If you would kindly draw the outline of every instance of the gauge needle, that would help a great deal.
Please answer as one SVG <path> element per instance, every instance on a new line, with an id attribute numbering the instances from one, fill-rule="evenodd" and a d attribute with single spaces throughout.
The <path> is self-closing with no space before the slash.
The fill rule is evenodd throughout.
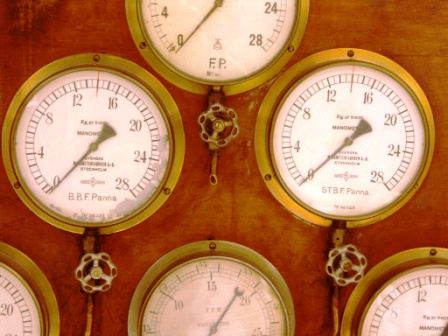
<path id="1" fill-rule="evenodd" d="M 342 150 L 346 147 L 352 145 L 355 139 L 356 139 L 362 135 L 368 133 L 372 131 L 372 129 L 369 123 L 363 119 L 361 119 L 358 125 L 352 135 L 346 138 L 342 144 L 317 167 L 304 179 L 299 183 L 299 186 L 306 182 L 309 179 L 321 168 L 333 158 Z"/>
<path id="2" fill-rule="evenodd" d="M 54 191 L 76 168 L 91 152 L 96 151 L 101 143 L 110 138 L 116 135 L 115 131 L 111 126 L 106 123 L 104 123 L 100 133 L 97 139 L 89 145 L 89 147 L 85 153 L 73 166 L 58 182 L 58 183 L 54 185 L 50 191 L 50 193 Z"/>
<path id="3" fill-rule="evenodd" d="M 439 336 L 448 336 L 448 325 L 446 325 L 441 335 Z"/>
<path id="4" fill-rule="evenodd" d="M 218 331 L 218 327 L 220 323 L 233 303 L 237 297 L 241 296 L 244 294 L 244 290 L 240 291 L 239 292 L 238 287 L 236 287 L 234 291 L 234 295 L 229 303 L 219 318 L 218 321 L 211 326 L 208 336 L 210 336 L 217 332 Z"/>
<path id="5" fill-rule="evenodd" d="M 179 51 L 196 32 L 202 25 L 211 15 L 217 8 L 222 7 L 223 3 L 224 0 L 215 0 L 214 5 L 211 9 L 198 25 L 196 27 L 193 31 L 183 42 L 179 47 L 176 52 L 176 53 L 179 52 Z"/>

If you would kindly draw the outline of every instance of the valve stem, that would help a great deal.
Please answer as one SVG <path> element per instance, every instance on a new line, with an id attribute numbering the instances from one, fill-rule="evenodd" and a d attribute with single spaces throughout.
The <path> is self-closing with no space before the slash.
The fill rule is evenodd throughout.
<path id="1" fill-rule="evenodd" d="M 225 102 L 225 96 L 221 86 L 214 86 L 208 96 L 208 110 L 200 114 L 198 118 L 198 123 L 201 128 L 200 136 L 204 142 L 206 142 L 211 153 L 211 161 L 210 176 L 209 180 L 211 185 L 215 185 L 218 183 L 217 170 L 219 154 L 219 149 L 224 147 L 234 138 L 238 135 L 239 129 L 236 112 L 232 109 L 224 106 Z"/>
<path id="2" fill-rule="evenodd" d="M 332 318 L 333 322 L 333 336 L 337 336 L 339 332 L 340 326 L 340 309 L 339 311 L 340 295 L 339 287 L 334 279 L 333 280 L 333 285 L 331 289 L 332 293 L 331 296 Z M 331 229 L 331 247 L 334 248 L 342 247 L 344 244 L 344 238 L 346 230 L 346 221 L 333 221 Z"/>

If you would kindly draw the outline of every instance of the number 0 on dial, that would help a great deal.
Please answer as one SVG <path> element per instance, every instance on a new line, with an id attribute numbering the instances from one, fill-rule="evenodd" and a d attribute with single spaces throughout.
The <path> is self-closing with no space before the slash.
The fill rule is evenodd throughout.
<path id="1" fill-rule="evenodd" d="M 424 94 L 416 82 L 406 71 L 390 60 L 377 54 L 361 50 L 336 49 L 313 55 L 299 62 L 278 79 L 266 96 L 261 107 L 256 127 L 255 142 L 259 167 L 268 186 L 275 196 L 294 214 L 306 221 L 325 226 L 330 225 L 332 220 L 346 220 L 349 227 L 370 224 L 396 211 L 415 193 L 426 175 L 431 161 L 434 145 L 434 126 L 430 106 Z"/>
<path id="2" fill-rule="evenodd" d="M 111 233 L 137 224 L 158 209 L 168 197 L 176 183 L 182 166 L 184 150 L 184 136 L 180 115 L 172 98 L 159 82 L 135 64 L 120 58 L 108 55 L 80 54 L 56 61 L 48 65 L 32 76 L 17 94 L 11 104 L 6 117 L 2 137 L 3 158 L 10 181 L 21 198 L 34 212 L 50 223 L 63 229 L 81 233 L 84 227 L 97 227 L 104 233 Z"/>
<path id="3" fill-rule="evenodd" d="M 163 0 L 126 0 L 127 17 L 131 33 L 137 46 L 148 63 L 175 85 L 196 93 L 208 93 L 210 85 L 223 85 L 225 93 L 229 94 L 246 91 L 258 85 L 277 74 L 297 49 L 304 32 L 308 17 L 309 0 L 276 0 L 270 1 L 248 0 L 243 1 L 235 0 Z"/>

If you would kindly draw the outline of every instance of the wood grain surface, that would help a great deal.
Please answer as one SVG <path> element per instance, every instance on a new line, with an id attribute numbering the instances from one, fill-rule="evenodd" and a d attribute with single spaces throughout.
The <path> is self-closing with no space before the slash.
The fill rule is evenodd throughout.
<path id="1" fill-rule="evenodd" d="M 228 97 L 226 103 L 238 112 L 241 134 L 221 152 L 218 171 L 219 183 L 216 187 L 209 184 L 210 153 L 199 136 L 198 115 L 205 109 L 205 98 L 179 89 L 158 76 L 143 59 L 134 44 L 128 28 L 123 0 L 92 1 L 58 0 L 0 0 L 0 119 L 2 123 L 13 96 L 26 79 L 43 66 L 62 57 L 85 52 L 102 52 L 126 58 L 146 68 L 168 88 L 180 109 L 186 134 L 186 155 L 181 177 L 171 197 L 157 213 L 141 224 L 119 233 L 101 237 L 101 250 L 110 254 L 120 273 L 109 292 L 94 295 L 93 335 L 127 335 L 128 308 L 134 291 L 146 270 L 163 255 L 181 245 L 210 238 L 235 242 L 258 251 L 274 264 L 286 280 L 293 295 L 296 313 L 296 336 L 332 335 L 332 326 L 330 293 L 331 285 L 324 268 L 329 248 L 329 229 L 305 224 L 291 216 L 274 198 L 268 190 L 259 172 L 254 150 L 254 128 L 259 107 L 273 80 L 248 92 Z M 405 68 L 417 81 L 425 92 L 432 107 L 436 128 L 436 142 L 433 162 L 424 184 L 412 199 L 399 211 L 381 222 L 347 232 L 346 242 L 355 244 L 368 259 L 368 269 L 387 257 L 403 250 L 423 246 L 448 246 L 448 197 L 448 111 L 448 1 L 438 0 L 364 0 L 311 0 L 308 25 L 301 46 L 284 70 L 308 55 L 328 49 L 346 47 L 365 49 L 387 56 Z M 63 231 L 40 220 L 21 202 L 9 182 L 3 164 L 0 168 L 0 240 L 17 248 L 34 260 L 50 281 L 58 301 L 61 321 L 61 335 L 82 335 L 85 327 L 86 298 L 73 274 L 82 254 L 82 236 Z M 341 313 L 354 286 L 341 289 Z"/>

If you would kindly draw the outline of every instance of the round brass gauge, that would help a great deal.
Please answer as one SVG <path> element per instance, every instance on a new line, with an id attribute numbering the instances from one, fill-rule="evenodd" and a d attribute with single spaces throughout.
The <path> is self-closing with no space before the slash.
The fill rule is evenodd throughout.
<path id="1" fill-rule="evenodd" d="M 126 0 L 126 10 L 129 27 L 134 40 L 142 55 L 153 68 L 168 80 L 179 87 L 195 93 L 206 94 L 210 91 L 210 86 L 223 86 L 223 91 L 228 95 L 247 91 L 261 84 L 276 75 L 292 56 L 297 49 L 304 33 L 308 18 L 309 0 L 285 0 L 268 2 L 255 0 L 215 0 L 203 1 L 167 0 L 163 1 L 149 0 Z"/>
<path id="2" fill-rule="evenodd" d="M 0 242 L 0 296 L 1 300 L 0 311 L 1 331 L 3 335 L 53 336 L 58 335 L 60 326 L 58 306 L 51 286 L 45 276 L 35 263 L 20 251 L 4 243 Z"/>
<path id="3" fill-rule="evenodd" d="M 36 214 L 51 224 L 68 231 L 82 233 L 86 227 L 98 228 L 101 234 L 109 234 L 136 225 L 156 211 L 166 200 L 177 182 L 183 164 L 185 145 L 183 126 L 177 106 L 165 88 L 152 76 L 136 64 L 118 57 L 102 54 L 80 54 L 58 60 L 46 66 L 30 77 L 17 93 L 10 105 L 4 123 L 2 137 L 3 159 L 10 182 L 24 203 Z"/>
<path id="4" fill-rule="evenodd" d="M 304 59 L 289 69 L 275 82 L 262 102 L 257 120 L 255 135 L 255 146 L 259 168 L 268 187 L 275 197 L 293 214 L 306 222 L 329 227 L 334 220 L 347 221 L 347 227 L 358 227 L 376 222 L 392 214 L 407 202 L 420 186 L 428 171 L 434 150 L 435 132 L 431 108 L 422 90 L 413 78 L 402 68 L 391 60 L 373 52 L 355 49 L 335 49 L 312 55 Z"/>
<path id="5" fill-rule="evenodd" d="M 428 247 L 409 250 L 391 256 L 375 266 L 359 283 L 349 298 L 344 314 L 341 329 L 341 336 L 409 336 L 446 335 L 448 331 L 448 308 L 446 303 L 448 299 L 448 250 L 443 248 L 433 248 Z"/>
<path id="6" fill-rule="evenodd" d="M 230 335 L 239 336 L 252 335 L 293 336 L 295 319 L 293 301 L 287 285 L 277 270 L 263 257 L 251 249 L 233 243 L 222 241 L 203 241 L 186 245 L 176 249 L 164 256 L 149 269 L 137 287 L 132 299 L 128 319 L 128 335 L 133 336 L 150 334 L 157 336 L 186 335 Z"/>

